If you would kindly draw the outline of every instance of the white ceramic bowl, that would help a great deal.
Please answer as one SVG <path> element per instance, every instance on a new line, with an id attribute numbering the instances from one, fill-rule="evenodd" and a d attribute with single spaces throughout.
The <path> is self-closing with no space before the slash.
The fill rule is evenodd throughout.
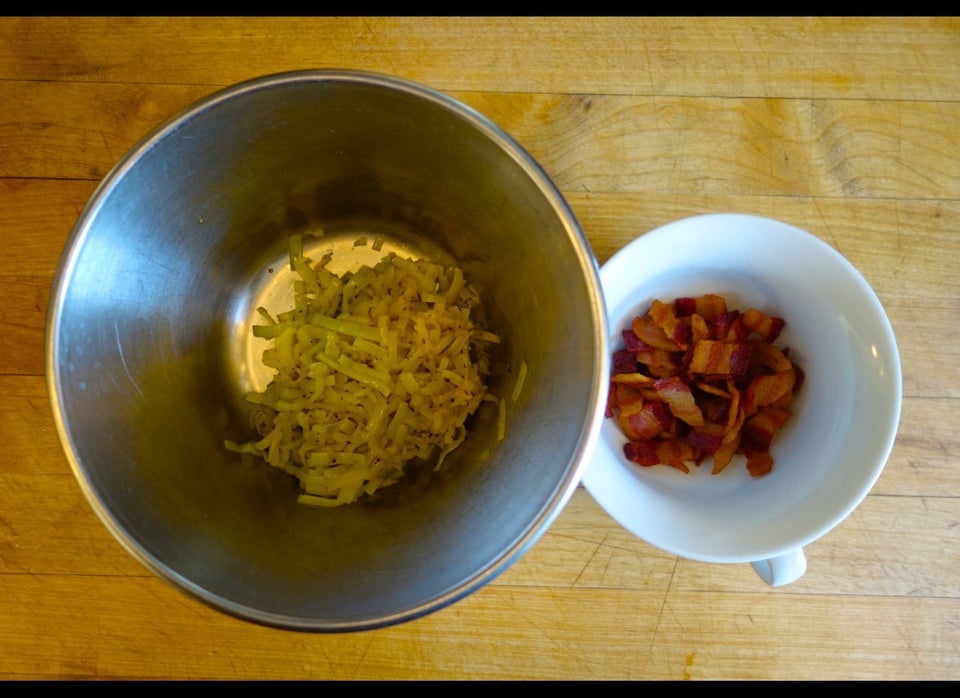
<path id="1" fill-rule="evenodd" d="M 726 297 L 729 308 L 756 308 L 787 320 L 777 345 L 790 348 L 791 359 L 805 371 L 805 380 L 792 405 L 793 415 L 771 444 L 774 471 L 757 479 L 748 474 L 740 455 L 719 475 L 712 475 L 709 461 L 687 474 L 666 466 L 640 467 L 625 459 L 622 449 L 626 439 L 613 419 L 605 419 L 599 443 L 582 481 L 587 490 L 621 525 L 654 546 L 683 557 L 710 562 L 751 562 L 766 582 L 777 585 L 794 580 L 806 571 L 802 547 L 828 532 L 852 512 L 875 484 L 893 446 L 901 410 L 901 370 L 895 336 L 881 303 L 863 276 L 831 246 L 808 232 L 779 221 L 741 214 L 710 214 L 677 221 L 640 236 L 615 254 L 600 270 L 607 310 L 611 351 L 623 347 L 621 332 L 657 298 L 665 301 L 712 292 Z M 789 563 L 790 570 L 775 570 L 777 561 Z"/>

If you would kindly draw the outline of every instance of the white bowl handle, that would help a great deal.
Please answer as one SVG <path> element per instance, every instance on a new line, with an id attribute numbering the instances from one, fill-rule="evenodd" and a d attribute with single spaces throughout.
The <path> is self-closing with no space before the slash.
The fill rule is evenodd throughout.
<path id="1" fill-rule="evenodd" d="M 798 548 L 776 557 L 750 562 L 754 569 L 764 582 L 772 586 L 780 586 L 792 583 L 804 575 L 807 566 L 804 552 L 802 548 Z"/>

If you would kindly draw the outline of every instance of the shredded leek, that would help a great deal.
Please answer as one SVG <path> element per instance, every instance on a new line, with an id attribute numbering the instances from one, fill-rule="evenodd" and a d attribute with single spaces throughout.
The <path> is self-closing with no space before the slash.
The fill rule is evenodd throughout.
<path id="1" fill-rule="evenodd" d="M 262 360 L 277 373 L 264 392 L 248 394 L 258 437 L 246 443 L 225 442 L 227 449 L 256 455 L 300 480 L 299 503 L 328 507 L 349 504 L 403 478 L 409 461 L 419 459 L 440 467 L 447 455 L 461 444 L 466 435 L 465 423 L 484 400 L 498 401 L 486 388 L 489 365 L 486 348 L 500 337 L 474 323 L 479 297 L 459 268 L 388 254 L 378 263 L 338 277 L 326 269 L 329 256 L 315 264 L 304 255 L 300 238 L 290 239 L 290 269 L 296 272 L 294 308 L 273 317 L 263 309 L 257 309 L 265 323 L 253 327 L 253 333 L 272 342 Z M 500 435 L 504 429 L 501 401 Z"/>

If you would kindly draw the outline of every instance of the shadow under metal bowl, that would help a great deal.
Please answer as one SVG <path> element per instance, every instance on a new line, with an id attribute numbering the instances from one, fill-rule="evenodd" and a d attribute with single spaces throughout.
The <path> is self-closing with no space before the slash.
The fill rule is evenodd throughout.
<path id="1" fill-rule="evenodd" d="M 132 555 L 174 586 L 230 614 L 267 625 L 330 632 L 384 627 L 438 610 L 486 584 L 528 550 L 561 511 L 579 481 L 600 427 L 608 366 L 605 315 L 595 259 L 573 213 L 544 172 L 509 136 L 475 111 L 436 91 L 395 78 L 351 71 L 303 71 L 260 78 L 217 92 L 156 129 L 111 170 L 78 219 L 54 282 L 48 319 L 47 380 L 57 427 L 77 480 L 99 517 Z M 226 451 L 223 441 L 250 438 L 245 391 L 262 389 L 269 379 L 251 331 L 259 304 L 278 312 L 289 300 L 288 237 L 301 232 L 313 256 L 332 250 L 336 272 L 371 262 L 390 251 L 460 264 L 482 293 L 487 327 L 504 337 L 493 356 L 492 392 L 507 398 L 506 438 L 498 440 L 496 407 L 486 406 L 473 417 L 468 437 L 438 472 L 412 477 L 365 502 L 330 510 L 298 505 L 295 479 L 255 459 Z M 510 400 L 521 361 L 529 368 L 519 400 Z"/>

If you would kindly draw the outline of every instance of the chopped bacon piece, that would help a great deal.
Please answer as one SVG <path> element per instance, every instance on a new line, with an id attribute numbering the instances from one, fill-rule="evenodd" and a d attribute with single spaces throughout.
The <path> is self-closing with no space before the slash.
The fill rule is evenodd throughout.
<path id="1" fill-rule="evenodd" d="M 628 383 L 622 383 L 612 379 L 610 389 L 610 402 L 612 407 L 619 408 L 626 408 L 638 402 L 642 403 L 645 399 L 642 391 L 636 384 Z"/>
<path id="2" fill-rule="evenodd" d="M 746 466 L 749 473 L 752 477 L 759 477 L 768 473 L 772 470 L 773 464 L 773 460 L 769 450 L 763 449 L 747 449 L 746 454 L 747 461 Z"/>
<path id="3" fill-rule="evenodd" d="M 675 313 L 680 317 L 693 315 L 697 309 L 696 302 L 697 304 L 696 298 L 692 297 L 677 297 L 674 302 Z"/>
<path id="4" fill-rule="evenodd" d="M 746 412 L 751 413 L 762 407 L 775 404 L 783 397 L 788 394 L 792 400 L 792 391 L 796 378 L 796 372 L 792 369 L 775 373 L 755 376 L 751 381 L 744 394 L 744 408 Z"/>
<path id="5" fill-rule="evenodd" d="M 753 350 L 751 357 L 751 368 L 754 370 L 764 369 L 771 372 L 780 372 L 788 370 L 793 367 L 792 363 L 785 353 L 777 347 L 760 340 L 750 340 L 749 343 Z"/>
<path id="6" fill-rule="evenodd" d="M 730 393 L 726 386 L 726 381 L 722 387 L 714 382 L 703 380 L 699 380 L 696 384 L 697 389 L 702 392 L 712 395 L 729 399 L 730 397 Z"/>
<path id="7" fill-rule="evenodd" d="M 619 373 L 615 374 L 611 377 L 611 381 L 615 383 L 632 385 L 638 387 L 650 387 L 654 386 L 656 379 L 643 373 L 636 372 L 632 373 Z"/>
<path id="8" fill-rule="evenodd" d="M 707 322 L 712 324 L 717 316 L 727 312 L 727 305 L 724 297 L 714 294 L 705 294 L 695 299 L 696 307 L 696 313 L 702 316 Z"/>
<path id="9" fill-rule="evenodd" d="M 700 398 L 698 402 L 705 420 L 714 423 L 726 423 L 731 405 L 731 398 L 707 393 Z"/>
<path id="10" fill-rule="evenodd" d="M 677 439 L 671 439 L 669 440 L 657 440 L 656 445 L 656 454 L 660 463 L 671 466 L 688 474 L 689 470 L 686 464 L 688 462 L 693 462 L 697 455 L 692 447 Z"/>
<path id="11" fill-rule="evenodd" d="M 614 375 L 619 374 L 627 374 L 637 372 L 637 360 L 635 351 L 624 350 L 614 351 L 612 358 L 612 371 Z"/>
<path id="12" fill-rule="evenodd" d="M 742 405 L 742 395 L 731 380 L 727 384 L 731 396 L 724 433 L 724 443 L 728 443 L 738 436 L 746 415 Z"/>
<path id="13" fill-rule="evenodd" d="M 692 316 L 688 317 L 677 318 L 675 323 L 672 325 L 672 329 L 668 336 L 677 344 L 680 349 L 685 350 L 689 348 L 693 332 L 692 323 L 692 319 L 700 316 Z"/>
<path id="14" fill-rule="evenodd" d="M 696 402 L 689 386 L 679 376 L 671 376 L 657 380 L 654 384 L 654 391 L 666 402 L 674 416 L 692 426 L 701 426 L 704 422 L 702 413 Z"/>
<path id="15" fill-rule="evenodd" d="M 645 467 L 650 467 L 660 464 L 659 456 L 657 454 L 655 441 L 651 439 L 647 440 L 631 440 L 624 444 L 623 448 L 626 458 L 631 461 Z"/>
<path id="16" fill-rule="evenodd" d="M 625 457 L 632 462 L 644 467 L 649 467 L 661 464 L 668 465 L 686 473 L 690 472 L 685 462 L 693 461 L 695 455 L 692 450 L 686 447 L 681 443 L 671 440 L 649 439 L 637 441 L 628 441 L 623 448 Z"/>
<path id="17" fill-rule="evenodd" d="M 745 456 L 748 473 L 755 478 L 772 471 L 773 459 L 770 449 L 773 437 L 791 416 L 790 405 L 805 379 L 804 372 L 791 361 L 789 348 L 781 349 L 772 344 L 786 324 L 782 319 L 751 308 L 745 312 L 728 308 L 724 298 L 713 293 L 694 297 L 679 297 L 671 305 L 654 299 L 645 315 L 634 317 L 630 328 L 623 331 L 624 348 L 615 352 L 606 411 L 607 417 L 614 417 L 628 441 L 623 448 L 626 458 L 644 467 L 663 464 L 685 472 L 712 456 L 714 474 L 724 471 L 739 453 Z"/>
<path id="18" fill-rule="evenodd" d="M 788 408 L 792 401 L 794 396 L 800 388 L 804 379 L 804 373 L 798 366 L 794 365 L 795 366 L 791 369 L 795 375 L 794 383 L 790 390 L 786 392 L 778 399 L 770 404 L 771 406 L 778 407 Z"/>
<path id="19" fill-rule="evenodd" d="M 713 463 L 712 474 L 718 474 L 724 470 L 730 463 L 733 457 L 739 451 L 739 433 L 735 433 L 733 439 L 722 442 L 713 454 Z"/>
<path id="20" fill-rule="evenodd" d="M 635 362 L 643 365 L 650 371 L 652 375 L 662 376 L 671 375 L 682 369 L 682 356 L 679 352 L 667 350 L 650 346 L 644 344 L 634 355 Z"/>
<path id="21" fill-rule="evenodd" d="M 753 348 L 749 343 L 703 340 L 696 344 L 688 369 L 689 373 L 694 375 L 729 376 L 744 376 L 749 367 Z"/>
<path id="22" fill-rule="evenodd" d="M 626 329 L 622 331 L 622 337 L 624 341 L 625 350 L 629 353 L 634 353 L 642 348 L 646 346 L 634 333 L 632 329 Z"/>
<path id="23" fill-rule="evenodd" d="M 767 449 L 771 444 L 774 432 L 780 428 L 792 414 L 788 409 L 773 407 L 766 407 L 756 413 L 744 422 L 742 430 L 742 441 Z"/>
<path id="24" fill-rule="evenodd" d="M 685 437 L 685 442 L 689 447 L 710 455 L 714 454 L 721 445 L 723 437 L 723 429 L 719 425 L 711 423 L 705 423 L 704 425 L 691 429 Z"/>
<path id="25" fill-rule="evenodd" d="M 631 329 L 638 339 L 648 346 L 669 351 L 677 351 L 680 349 L 678 345 L 664 333 L 663 329 L 648 315 L 641 317 L 635 317 L 632 322 Z"/>
<path id="26" fill-rule="evenodd" d="M 714 325 L 715 338 L 726 341 L 745 341 L 749 336 L 750 330 L 744 326 L 741 313 L 737 310 L 732 310 L 721 314 L 715 318 Z"/>
<path id="27" fill-rule="evenodd" d="M 631 440 L 644 440 L 653 438 L 671 426 L 672 418 L 667 407 L 661 402 L 644 402 L 638 411 L 633 411 L 622 408 L 617 418 L 618 423 L 626 436 Z"/>
<path id="28" fill-rule="evenodd" d="M 778 337 L 786 322 L 782 318 L 768 315 L 756 309 L 750 307 L 743 316 L 743 324 L 752 331 L 757 333 L 765 343 L 773 343 Z"/>
<path id="29" fill-rule="evenodd" d="M 710 329 L 706 321 L 701 315 L 694 314 L 689 316 L 690 330 L 689 345 L 692 346 L 701 341 L 711 338 Z"/>
<path id="30" fill-rule="evenodd" d="M 677 318 L 674 307 L 655 298 L 652 302 L 648 311 L 648 316 L 669 336 L 669 331 L 676 322 Z"/>
<path id="31" fill-rule="evenodd" d="M 679 349 L 685 350 L 690 336 L 690 322 L 687 318 L 679 319 L 676 314 L 674 307 L 657 299 L 652 302 L 648 315 L 662 331 L 665 337 Z"/>

